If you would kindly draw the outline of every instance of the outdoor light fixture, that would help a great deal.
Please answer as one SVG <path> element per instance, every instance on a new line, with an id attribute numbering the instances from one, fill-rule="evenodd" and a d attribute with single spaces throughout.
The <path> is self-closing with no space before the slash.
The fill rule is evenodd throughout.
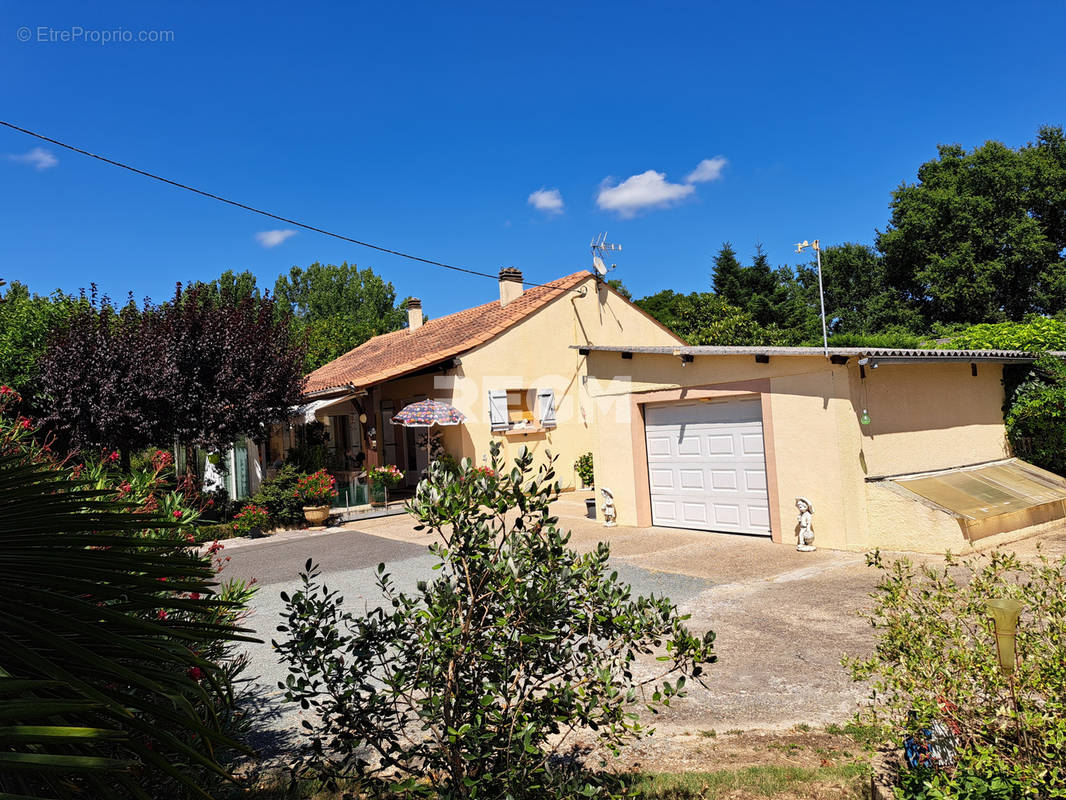
<path id="1" fill-rule="evenodd" d="M 801 253 L 805 247 L 812 247 L 816 254 L 821 315 L 823 334 L 824 352 L 827 359 L 829 355 L 827 328 L 825 311 L 821 261 L 819 240 L 815 239 L 812 243 L 805 240 L 796 244 L 796 253 Z"/>
<path id="2" fill-rule="evenodd" d="M 871 418 L 867 410 L 865 407 L 862 411 L 860 418 L 860 423 L 865 426 L 871 424 Z"/>
<path id="3" fill-rule="evenodd" d="M 993 618 L 998 658 L 1001 672 L 1007 675 L 1012 675 L 1015 669 L 1016 653 L 1016 629 L 1018 618 L 1023 607 L 1021 603 L 1015 600 L 1007 598 L 996 598 L 987 602 L 987 609 Z"/>

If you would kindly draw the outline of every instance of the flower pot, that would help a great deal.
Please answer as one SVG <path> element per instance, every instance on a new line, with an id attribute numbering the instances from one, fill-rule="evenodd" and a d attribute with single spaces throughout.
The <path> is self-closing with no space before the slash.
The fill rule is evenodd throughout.
<path id="1" fill-rule="evenodd" d="M 585 502 L 586 504 L 586 516 L 590 519 L 596 519 L 596 499 L 593 497 L 589 498 L 586 498 Z"/>
<path id="2" fill-rule="evenodd" d="M 319 506 L 303 506 L 303 511 L 306 521 L 311 525 L 321 525 L 325 523 L 330 514 L 330 505 L 321 505 Z"/>
<path id="3" fill-rule="evenodd" d="M 378 507 L 382 507 L 386 505 L 387 495 L 387 490 L 385 484 L 381 482 L 376 481 L 370 483 L 370 499 L 371 505 Z"/>

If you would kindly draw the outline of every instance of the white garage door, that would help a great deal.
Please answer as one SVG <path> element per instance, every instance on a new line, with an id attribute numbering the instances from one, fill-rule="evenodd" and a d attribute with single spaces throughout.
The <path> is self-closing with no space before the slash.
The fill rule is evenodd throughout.
<path id="1" fill-rule="evenodd" d="M 764 535 L 770 535 L 769 515 L 760 400 L 756 397 L 710 402 L 647 407 L 645 413 L 646 436 L 653 525 Z"/>

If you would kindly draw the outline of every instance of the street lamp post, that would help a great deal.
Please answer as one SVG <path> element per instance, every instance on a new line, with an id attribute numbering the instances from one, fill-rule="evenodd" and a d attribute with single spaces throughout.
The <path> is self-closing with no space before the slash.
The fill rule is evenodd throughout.
<path id="1" fill-rule="evenodd" d="M 817 264 L 821 320 L 823 332 L 823 341 L 825 358 L 829 358 L 827 327 L 825 311 L 821 260 L 820 253 L 820 244 L 818 238 L 812 242 L 804 241 L 796 244 L 796 252 L 799 253 L 809 246 L 815 251 Z"/>

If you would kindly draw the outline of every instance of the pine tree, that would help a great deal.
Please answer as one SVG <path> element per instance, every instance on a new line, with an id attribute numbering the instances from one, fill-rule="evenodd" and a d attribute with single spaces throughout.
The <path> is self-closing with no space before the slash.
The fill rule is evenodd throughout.
<path id="1" fill-rule="evenodd" d="M 711 276 L 711 280 L 713 291 L 726 302 L 732 305 L 743 307 L 747 304 L 748 296 L 744 290 L 743 279 L 743 268 L 738 259 L 736 252 L 730 242 L 724 242 L 714 260 L 714 265 Z"/>

